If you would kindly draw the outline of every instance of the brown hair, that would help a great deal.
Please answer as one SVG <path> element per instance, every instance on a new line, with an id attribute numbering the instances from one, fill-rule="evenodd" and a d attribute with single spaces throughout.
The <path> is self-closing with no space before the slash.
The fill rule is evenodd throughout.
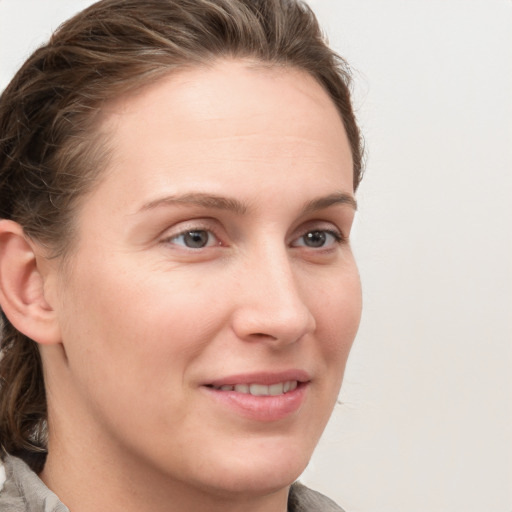
<path id="1" fill-rule="evenodd" d="M 78 200 L 90 190 L 105 165 L 108 153 L 94 129 L 103 103 L 153 81 L 177 68 L 201 65 L 222 57 L 249 58 L 273 65 L 294 67 L 310 73 L 327 91 L 341 115 L 352 151 L 354 191 L 360 182 L 362 173 L 362 146 L 350 99 L 350 73 L 345 61 L 328 48 L 314 15 L 308 6 L 299 0 L 103 0 L 91 6 L 62 25 L 47 44 L 35 51 L 18 72 L 0 98 L 0 217 L 18 222 L 29 237 L 50 248 L 54 255 L 65 255 L 73 236 L 73 216 Z M 45 450 L 46 402 L 41 362 L 36 344 L 14 328 L 2 311 L 0 378 L 0 443 L 5 451 L 29 458 L 31 453 Z"/>

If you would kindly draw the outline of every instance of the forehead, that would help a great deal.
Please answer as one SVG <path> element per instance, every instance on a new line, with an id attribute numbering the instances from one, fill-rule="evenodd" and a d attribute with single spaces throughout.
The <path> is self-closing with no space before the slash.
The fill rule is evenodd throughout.
<path id="1" fill-rule="evenodd" d="M 181 186 L 197 189 L 207 188 L 206 192 L 220 193 L 231 175 L 249 187 L 267 184 L 274 187 L 291 187 L 290 176 L 308 171 L 319 181 L 328 180 L 342 184 L 345 192 L 352 192 L 352 157 L 341 118 L 332 100 L 315 79 L 303 71 L 291 68 L 265 66 L 246 61 L 220 61 L 209 67 L 188 69 L 173 73 L 133 94 L 121 98 L 105 107 L 102 129 L 109 135 L 111 150 L 109 180 L 118 179 L 132 183 L 128 194 L 149 195 L 159 187 L 166 189 Z"/>
<path id="2" fill-rule="evenodd" d="M 252 61 L 219 61 L 209 67 L 198 67 L 176 71 L 141 89 L 138 93 L 125 96 L 107 106 L 104 112 L 105 125 L 119 138 L 125 138 L 130 142 L 144 135 L 141 129 L 149 127 L 165 130 L 176 141 L 191 139 L 191 135 L 216 137 L 221 123 L 225 132 L 231 131 L 234 135 L 259 130 L 272 134 L 277 131 L 277 135 L 282 135 L 283 126 L 293 127 L 297 136 L 301 130 L 312 139 L 317 135 L 324 137 L 327 124 L 332 132 L 332 139 L 338 142 L 345 136 L 342 120 L 333 102 L 323 88 L 311 75 L 299 69 L 267 65 Z M 133 130 L 135 122 L 141 130 Z"/>

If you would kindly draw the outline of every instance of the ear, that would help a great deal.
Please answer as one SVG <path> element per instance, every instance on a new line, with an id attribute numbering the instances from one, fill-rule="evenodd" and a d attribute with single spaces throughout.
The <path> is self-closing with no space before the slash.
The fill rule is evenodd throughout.
<path id="1" fill-rule="evenodd" d="M 35 244 L 29 241 L 20 225 L 12 220 L 0 220 L 0 306 L 12 325 L 19 331 L 40 344 L 50 344 L 60 342 L 60 330 L 55 312 L 45 297 L 45 277 L 38 267 L 38 256 L 35 251 Z M 40 254 L 39 261 L 43 258 Z"/>

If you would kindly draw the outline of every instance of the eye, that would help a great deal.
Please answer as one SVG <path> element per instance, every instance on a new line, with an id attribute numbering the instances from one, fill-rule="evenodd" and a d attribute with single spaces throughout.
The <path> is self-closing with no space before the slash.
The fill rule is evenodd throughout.
<path id="1" fill-rule="evenodd" d="M 342 236 L 338 231 L 330 230 L 317 229 L 315 230 L 310 230 L 297 239 L 292 243 L 292 247 L 324 248 L 329 247 L 336 243 L 340 243 L 344 240 Z"/>
<path id="2" fill-rule="evenodd" d="M 189 249 L 199 249 L 212 246 L 219 245 L 219 241 L 211 231 L 203 229 L 190 229 L 168 238 L 163 242 L 185 247 Z"/>

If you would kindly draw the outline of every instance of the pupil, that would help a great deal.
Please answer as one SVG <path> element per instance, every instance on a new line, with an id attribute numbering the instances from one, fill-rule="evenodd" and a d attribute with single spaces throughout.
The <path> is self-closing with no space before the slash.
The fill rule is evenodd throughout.
<path id="1" fill-rule="evenodd" d="M 184 235 L 184 239 L 185 243 L 188 247 L 195 248 L 200 248 L 205 247 L 208 241 L 208 235 L 206 231 L 189 231 Z"/>
<path id="2" fill-rule="evenodd" d="M 325 244 L 326 240 L 326 234 L 322 231 L 314 231 L 307 233 L 305 236 L 305 244 L 310 247 L 321 247 Z"/>

